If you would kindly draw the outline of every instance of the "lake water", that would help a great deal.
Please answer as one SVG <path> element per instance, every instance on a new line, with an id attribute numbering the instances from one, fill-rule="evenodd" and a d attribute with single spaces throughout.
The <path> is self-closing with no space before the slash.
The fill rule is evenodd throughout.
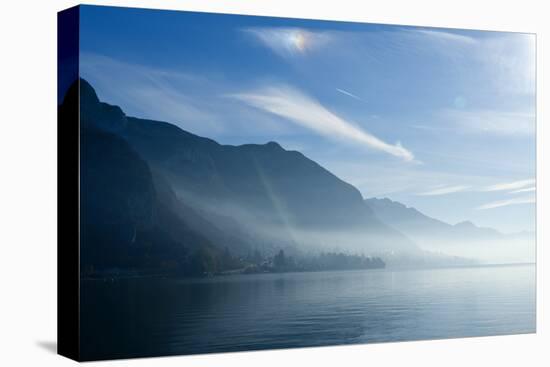
<path id="1" fill-rule="evenodd" d="M 84 280 L 81 284 L 81 306 L 82 356 L 86 359 L 95 359 L 237 351 L 414 340 L 526 333 L 535 332 L 535 265 L 517 265 L 420 270 L 381 270 L 241 275 L 199 279 L 130 279 L 113 282 L 100 280 Z"/>

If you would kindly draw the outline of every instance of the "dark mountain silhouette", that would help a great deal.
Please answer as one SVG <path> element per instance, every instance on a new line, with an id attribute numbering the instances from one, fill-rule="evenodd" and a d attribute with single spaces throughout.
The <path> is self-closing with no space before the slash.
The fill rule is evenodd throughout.
<path id="1" fill-rule="evenodd" d="M 162 178 L 154 173 L 146 161 L 119 134 L 125 117 L 119 108 L 100 103 L 92 89 L 84 82 L 80 82 L 80 100 L 92 101 L 92 103 L 81 103 L 80 156 L 81 163 L 80 172 L 81 254 L 81 271 L 83 275 L 92 275 L 101 270 L 131 268 L 154 272 L 177 269 L 191 275 L 204 273 L 206 265 L 210 265 L 221 252 L 208 238 L 192 228 L 181 214 L 192 210 L 182 207 L 167 184 L 162 182 Z M 74 83 L 69 89 L 59 111 L 61 126 L 65 123 L 74 123 L 66 111 L 79 99 L 79 85 Z M 216 233 L 215 229 L 210 226 L 209 232 Z M 206 229 L 209 224 L 202 224 Z"/>
<path id="2" fill-rule="evenodd" d="M 90 84 L 80 79 L 80 105 L 82 133 L 87 136 L 82 142 L 90 142 L 83 166 L 94 166 L 101 159 L 102 174 L 90 173 L 89 186 L 106 188 L 112 184 L 114 195 L 125 204 L 118 207 L 125 229 L 115 235 L 124 237 L 126 244 L 132 233 L 142 228 L 152 228 L 185 247 L 190 242 L 221 249 L 227 247 L 237 254 L 244 254 L 254 248 L 273 253 L 280 248 L 297 248 L 303 245 L 348 248 L 367 253 L 375 251 L 418 251 L 416 245 L 402 234 L 380 221 L 364 203 L 360 192 L 299 152 L 287 151 L 275 142 L 236 146 L 222 145 L 210 139 L 191 134 L 170 123 L 127 117 L 120 108 L 100 101 Z M 97 186 L 100 179 L 119 181 Z M 128 167 L 115 174 L 110 171 L 122 166 Z M 95 204 L 107 208 L 110 202 L 104 201 Z M 136 192 L 121 189 L 137 186 Z M 142 223 L 135 218 L 151 218 Z M 134 165 L 140 169 L 129 172 Z M 112 153 L 118 154 L 116 158 L 109 158 Z M 176 228 L 186 228 L 181 234 Z M 161 221 L 157 219 L 162 215 L 166 218 Z"/>
<path id="3" fill-rule="evenodd" d="M 262 145 L 249 144 L 240 146 L 221 145 L 209 139 L 196 136 L 167 123 L 133 118 L 128 118 L 128 126 L 124 134 L 128 141 L 150 162 L 167 176 L 175 189 L 181 196 L 219 210 L 219 205 L 237 204 L 240 209 L 252 212 L 267 223 L 279 225 L 290 224 L 300 227 L 312 227 L 327 226 L 331 228 L 357 226 L 363 225 L 370 220 L 379 223 L 362 203 L 362 196 L 356 188 L 342 181 L 325 169 L 298 152 L 284 150 L 279 144 L 272 142 Z"/>

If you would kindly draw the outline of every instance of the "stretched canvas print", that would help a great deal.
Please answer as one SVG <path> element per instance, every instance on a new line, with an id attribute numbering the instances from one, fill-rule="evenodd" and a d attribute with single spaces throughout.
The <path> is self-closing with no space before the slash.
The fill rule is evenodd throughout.
<path id="1" fill-rule="evenodd" d="M 526 333 L 535 333 L 535 193 L 535 38 L 533 34 L 91 6 L 80 6 L 59 12 L 59 114 L 59 353 L 78 360 L 89 360 L 373 343 Z"/>

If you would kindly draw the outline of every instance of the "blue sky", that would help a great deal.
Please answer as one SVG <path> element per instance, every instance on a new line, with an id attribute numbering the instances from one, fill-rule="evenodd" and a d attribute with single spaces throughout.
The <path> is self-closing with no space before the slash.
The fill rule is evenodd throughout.
<path id="1" fill-rule="evenodd" d="M 414 207 L 431 216 L 453 223 L 468 220 L 506 232 L 535 229 L 535 36 L 527 34 L 460 30 L 274 18 L 84 6 L 81 10 L 80 72 L 96 89 L 102 100 L 121 106 L 128 115 L 171 122 L 186 130 L 228 144 L 279 142 L 286 149 L 300 151 L 361 191 L 364 197 L 388 197 Z"/>

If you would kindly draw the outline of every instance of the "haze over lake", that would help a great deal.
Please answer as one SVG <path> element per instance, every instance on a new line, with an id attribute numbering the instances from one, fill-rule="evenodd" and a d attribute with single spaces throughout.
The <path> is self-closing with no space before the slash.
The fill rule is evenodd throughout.
<path id="1" fill-rule="evenodd" d="M 101 280 L 83 281 L 82 316 L 83 354 L 99 358 L 106 356 L 133 356 L 198 353 L 317 346 L 446 338 L 528 333 L 535 332 L 535 266 L 530 265 L 412 270 L 375 270 L 328 272 L 241 275 L 192 280 L 164 279 L 128 279 L 112 283 Z"/>

